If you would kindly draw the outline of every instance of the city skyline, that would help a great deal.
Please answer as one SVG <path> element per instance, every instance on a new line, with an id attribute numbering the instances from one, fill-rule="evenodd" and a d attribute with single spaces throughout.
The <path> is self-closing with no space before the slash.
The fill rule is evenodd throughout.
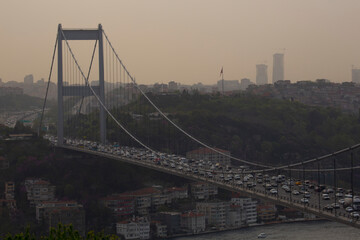
<path id="1" fill-rule="evenodd" d="M 58 24 L 62 24 L 64 28 L 95 28 L 101 23 L 119 55 L 139 83 L 144 84 L 173 81 L 188 84 L 201 82 L 205 84 L 216 84 L 222 65 L 224 69 L 225 79 L 237 79 L 248 78 L 255 83 L 256 75 L 255 66 L 262 63 L 271 66 L 273 54 L 283 50 L 286 54 L 285 77 L 292 82 L 325 78 L 333 82 L 342 82 L 351 81 L 351 65 L 360 66 L 360 50 L 358 45 L 360 34 L 354 30 L 360 18 L 356 11 L 360 6 L 360 1 L 348 0 L 346 4 L 339 0 L 329 1 L 324 0 L 293 2 L 282 0 L 267 1 L 263 0 L 255 1 L 246 0 L 242 1 L 168 1 L 158 0 L 150 2 L 116 1 L 109 1 L 100 2 L 88 0 L 86 4 L 65 0 L 55 9 L 54 4 L 43 0 L 35 2 L 3 2 L 0 20 L 1 37 L 0 77 L 4 82 L 13 81 L 22 82 L 25 75 L 33 74 L 35 79 L 47 78 Z M 90 59 L 93 43 L 71 43 L 85 70 Z M 56 82 L 55 74 L 51 81 Z M 272 68 L 267 74 L 272 75 Z"/>

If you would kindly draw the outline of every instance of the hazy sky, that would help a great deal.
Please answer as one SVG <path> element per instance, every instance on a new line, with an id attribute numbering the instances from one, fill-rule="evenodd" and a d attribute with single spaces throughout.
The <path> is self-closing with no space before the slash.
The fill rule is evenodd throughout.
<path id="1" fill-rule="evenodd" d="M 220 69 L 223 65 L 225 79 L 239 79 L 248 77 L 255 83 L 255 65 L 261 63 L 269 64 L 268 78 L 272 81 L 272 54 L 285 51 L 285 78 L 295 82 L 299 80 L 314 80 L 318 78 L 327 78 L 334 82 L 351 81 L 351 65 L 360 66 L 360 0 L 100 0 L 0 0 L 0 77 L 4 81 L 22 81 L 26 74 L 33 74 L 36 80 L 43 78 L 47 79 L 58 23 L 62 24 L 64 28 L 96 28 L 100 22 L 119 55 L 139 83 L 149 83 L 174 81 L 189 84 L 200 82 L 213 85 L 219 78 Z M 85 42 L 83 46 L 77 43 L 72 46 L 80 61 L 90 61 L 91 50 L 93 43 Z M 56 81 L 56 74 L 51 80 Z"/>

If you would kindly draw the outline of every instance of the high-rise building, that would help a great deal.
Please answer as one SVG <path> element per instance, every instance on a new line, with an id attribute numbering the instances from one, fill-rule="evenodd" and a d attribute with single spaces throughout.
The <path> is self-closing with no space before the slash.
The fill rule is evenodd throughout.
<path id="1" fill-rule="evenodd" d="M 257 65 L 256 66 L 256 84 L 259 85 L 267 84 L 268 83 L 267 66 L 268 65 L 263 64 L 259 64 Z"/>
<path id="2" fill-rule="evenodd" d="M 352 68 L 352 82 L 357 83 L 359 83 L 360 85 L 360 68 Z"/>
<path id="3" fill-rule="evenodd" d="M 272 82 L 274 83 L 279 80 L 284 80 L 284 54 L 280 53 L 277 53 L 273 55 L 273 77 Z"/>
<path id="4" fill-rule="evenodd" d="M 32 74 L 28 75 L 27 74 L 24 78 L 24 83 L 27 84 L 32 85 L 34 82 L 34 78 Z"/>

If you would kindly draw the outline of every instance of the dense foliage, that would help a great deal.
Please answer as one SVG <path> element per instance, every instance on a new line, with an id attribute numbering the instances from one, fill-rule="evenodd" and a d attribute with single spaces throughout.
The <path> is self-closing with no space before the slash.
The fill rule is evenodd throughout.
<path id="1" fill-rule="evenodd" d="M 240 95 L 226 97 L 218 95 L 211 95 L 189 94 L 185 92 L 177 95 L 149 95 L 156 105 L 165 112 L 169 114 L 170 118 L 193 136 L 210 145 L 224 149 L 230 150 L 233 155 L 255 161 L 277 164 L 294 162 L 328 153 L 360 142 L 360 126 L 359 117 L 342 113 L 338 109 L 307 106 L 300 103 L 283 100 L 271 99 L 253 95 Z M 183 154 L 199 146 L 189 141 L 187 137 L 163 119 L 151 120 L 149 113 L 156 111 L 142 98 L 129 105 L 112 111 L 120 122 L 143 142 L 158 150 Z M 92 115 L 77 115 L 68 122 L 68 134 L 75 136 L 80 136 L 87 139 L 98 139 L 99 134 L 97 112 Z M 110 141 L 119 142 L 125 145 L 133 144 L 126 134 L 115 125 L 112 120 L 108 118 L 108 125 L 107 136 Z M 134 118 L 133 114 L 141 115 L 141 118 Z M 76 130 L 69 129 L 76 125 Z"/>

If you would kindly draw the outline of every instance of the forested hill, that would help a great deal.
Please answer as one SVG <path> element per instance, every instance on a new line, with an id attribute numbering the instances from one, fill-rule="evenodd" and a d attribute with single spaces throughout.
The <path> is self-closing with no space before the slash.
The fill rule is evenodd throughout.
<path id="1" fill-rule="evenodd" d="M 340 111 L 332 108 L 311 107 L 300 103 L 266 98 L 253 95 L 221 96 L 182 93 L 178 95 L 150 95 L 150 97 L 158 107 L 168 114 L 171 118 L 192 135 L 210 145 L 230 150 L 233 155 L 250 160 L 277 164 L 302 160 L 338 150 L 360 142 L 360 124 L 358 116 L 344 114 Z M 116 112 L 117 117 L 133 132 L 146 143 L 150 143 L 153 148 L 165 151 L 169 151 L 183 154 L 190 149 L 188 144 L 184 144 L 186 137 L 177 130 L 166 130 L 166 121 L 159 121 L 158 125 L 144 118 L 135 120 L 126 113 L 135 113 L 142 114 L 146 111 L 156 111 L 149 107 L 144 107 L 145 100 L 141 99 L 141 105 L 137 103 L 124 107 L 122 113 Z M 77 136 L 86 136 L 96 133 L 97 126 L 83 118 L 81 124 L 87 127 Z M 108 129 L 109 140 L 126 142 L 119 128 Z"/>

